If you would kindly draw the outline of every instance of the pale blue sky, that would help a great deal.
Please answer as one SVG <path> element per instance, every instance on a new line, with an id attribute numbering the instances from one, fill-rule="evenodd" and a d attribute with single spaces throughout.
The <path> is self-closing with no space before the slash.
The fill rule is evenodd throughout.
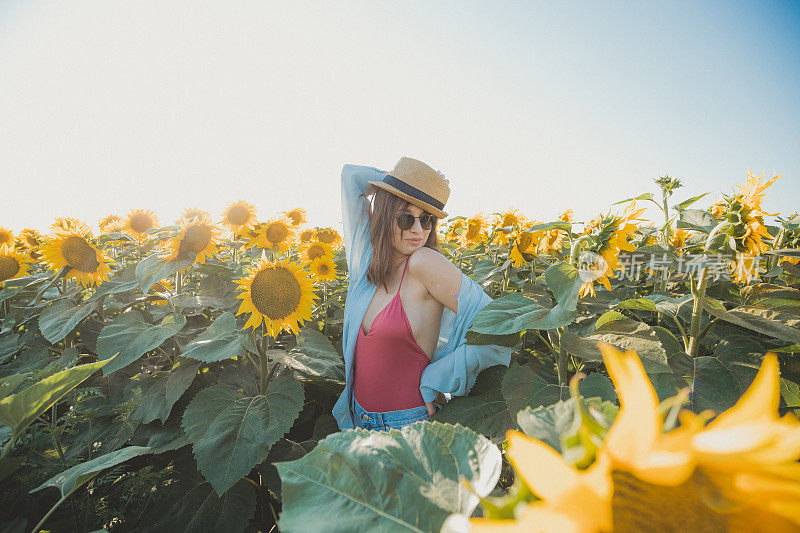
<path id="1" fill-rule="evenodd" d="M 403 155 L 424 160 L 450 178 L 452 191 L 446 212 L 466 215 L 515 207 L 540 220 L 550 220 L 566 208 L 574 209 L 578 220 L 590 218 L 613 202 L 645 192 L 658 193 L 651 179 L 666 172 L 686 182 L 674 201 L 709 192 L 701 207 L 745 180 L 746 171 L 784 174 L 770 190 L 764 208 L 786 214 L 800 209 L 800 10 L 798 2 L 507 2 L 449 1 L 277 2 L 103 1 L 56 2 L 0 0 L 0 175 L 3 185 L 1 227 L 45 229 L 54 216 L 77 216 L 92 224 L 110 212 L 125 214 L 132 208 L 153 208 L 163 224 L 172 223 L 186 207 L 197 206 L 218 215 L 231 202 L 242 199 L 257 205 L 262 220 L 298 205 L 309 210 L 312 223 L 338 225 L 340 218 L 338 173 L 345 162 L 389 168 Z"/>

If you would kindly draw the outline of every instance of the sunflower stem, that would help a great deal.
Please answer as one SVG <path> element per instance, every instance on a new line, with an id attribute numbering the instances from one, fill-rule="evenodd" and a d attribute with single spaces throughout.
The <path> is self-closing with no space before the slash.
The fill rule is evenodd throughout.
<path id="1" fill-rule="evenodd" d="M 581 245 L 592 238 L 588 234 L 579 237 L 573 242 L 571 247 L 570 254 L 570 264 L 574 266 L 577 263 L 581 249 Z"/>
<path id="2" fill-rule="evenodd" d="M 773 249 L 781 249 L 783 245 L 786 235 L 786 227 L 780 229 L 779 233 L 775 239 Z M 774 268 L 778 262 L 781 257 L 777 255 L 773 255 L 768 258 L 766 268 L 767 273 Z"/>
<path id="3" fill-rule="evenodd" d="M 269 365 L 269 360 L 267 353 L 269 346 L 269 338 L 266 334 L 265 325 L 262 321 L 260 328 L 260 338 L 258 343 L 260 364 L 260 391 L 262 395 L 265 394 L 269 383 L 270 376 L 268 371 Z"/>
<path id="4" fill-rule="evenodd" d="M 557 367 L 558 379 L 561 386 L 569 385 L 569 381 L 567 375 L 568 359 L 568 355 L 561 341 L 562 328 L 558 328 L 557 331 L 559 342 L 559 347 Z"/>
<path id="5" fill-rule="evenodd" d="M 6 458 L 9 454 L 16 440 L 17 436 L 12 433 L 11 437 L 3 449 L 2 454 L 0 454 L 0 459 L 2 459 Z"/>
<path id="6" fill-rule="evenodd" d="M 690 357 L 696 357 L 699 351 L 700 329 L 703 305 L 708 279 L 708 267 L 704 267 L 700 273 L 700 279 L 698 283 L 697 289 L 693 291 L 694 297 L 694 302 L 690 332 L 689 347 L 689 353 Z"/>
<path id="7" fill-rule="evenodd" d="M 177 272 L 176 273 L 176 295 L 180 294 L 181 293 L 182 283 L 182 279 L 181 272 L 179 271 Z"/>

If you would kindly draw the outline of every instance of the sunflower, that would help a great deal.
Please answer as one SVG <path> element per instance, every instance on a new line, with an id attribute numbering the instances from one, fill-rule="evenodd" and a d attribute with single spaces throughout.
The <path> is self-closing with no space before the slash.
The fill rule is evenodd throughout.
<path id="1" fill-rule="evenodd" d="M 720 200 L 717 198 L 715 198 L 714 202 L 709 209 L 710 213 L 716 218 L 722 218 L 725 214 L 725 204 L 724 200 Z"/>
<path id="2" fill-rule="evenodd" d="M 108 264 L 110 260 L 90 242 L 91 235 L 84 236 L 77 230 L 70 231 L 58 231 L 47 239 L 41 250 L 42 257 L 49 267 L 56 272 L 60 271 L 63 267 L 70 267 L 65 277 L 70 278 L 74 277 L 83 285 L 87 287 L 108 280 L 110 271 Z"/>
<path id="3" fill-rule="evenodd" d="M 706 425 L 711 412 L 697 414 L 684 410 L 679 413 L 680 426 L 665 433 L 658 398 L 636 352 L 621 352 L 607 343 L 599 343 L 603 358 L 620 399 L 620 410 L 597 452 L 597 460 L 585 471 L 578 471 L 547 445 L 514 430 L 508 432 L 508 457 L 518 474 L 541 500 L 517 504 L 514 519 L 496 520 L 484 518 L 471 520 L 473 532 L 502 531 L 567 531 L 588 532 L 623 531 L 797 531 L 800 526 L 800 467 L 800 423 L 792 413 L 779 417 L 780 381 L 776 354 L 767 353 L 751 386 L 734 406 Z"/>
<path id="4" fill-rule="evenodd" d="M 549 230 L 545 230 L 537 247 L 537 255 L 545 255 L 552 251 L 557 252 L 561 252 L 562 250 L 564 238 L 566 237 L 566 231 L 558 229 L 553 229 Z"/>
<path id="5" fill-rule="evenodd" d="M 19 239 L 27 248 L 32 249 L 37 249 L 41 246 L 42 242 L 42 235 L 37 230 L 30 228 L 25 228 L 20 232 Z"/>
<path id="6" fill-rule="evenodd" d="M 166 246 L 169 253 L 167 257 L 170 260 L 177 258 L 182 253 L 188 251 L 194 252 L 196 255 L 194 262 L 203 264 L 208 256 L 213 255 L 218 253 L 217 242 L 219 238 L 219 230 L 215 225 L 210 222 L 210 216 L 202 216 L 197 218 L 183 220 L 181 229 L 176 236 L 172 238 Z"/>
<path id="7" fill-rule="evenodd" d="M 190 208 L 186 208 L 181 216 L 176 223 L 179 224 L 183 224 L 185 221 L 192 222 L 198 221 L 202 219 L 210 219 L 211 217 L 210 213 L 195 207 Z"/>
<path id="8" fill-rule="evenodd" d="M 452 221 L 444 235 L 444 239 L 448 242 L 459 244 L 461 240 L 461 235 L 465 227 L 465 219 L 460 218 Z"/>
<path id="9" fill-rule="evenodd" d="M 333 257 L 333 251 L 330 245 L 328 244 L 317 241 L 311 241 L 302 248 L 299 252 L 299 259 L 309 263 L 319 258 L 326 257 Z"/>
<path id="10" fill-rule="evenodd" d="M 244 313 L 251 313 L 244 329 L 251 327 L 255 328 L 264 323 L 269 335 L 274 337 L 283 330 L 288 330 L 296 334 L 300 332 L 300 323 L 311 319 L 312 307 L 317 296 L 313 293 L 313 282 L 303 270 L 300 264 L 289 261 L 268 262 L 263 251 L 260 263 L 250 274 L 237 280 L 241 293 L 236 297 L 243 300 L 236 315 Z"/>
<path id="11" fill-rule="evenodd" d="M 464 229 L 461 236 L 461 246 L 469 246 L 473 244 L 484 242 L 488 239 L 487 231 L 489 226 L 488 220 L 484 217 L 482 213 L 478 213 L 466 219 Z"/>
<path id="12" fill-rule="evenodd" d="M 589 235 L 598 228 L 601 222 L 604 218 L 602 214 L 598 214 L 595 218 L 585 224 L 583 232 L 579 235 Z"/>
<path id="13" fill-rule="evenodd" d="M 235 236 L 241 235 L 244 230 L 256 222 L 256 211 L 253 205 L 243 201 L 237 201 L 230 205 L 223 214 L 223 225 L 230 229 Z"/>
<path id="14" fill-rule="evenodd" d="M 168 280 L 161 280 L 153 285 L 148 292 L 148 295 L 157 297 L 151 301 L 151 303 L 158 306 L 163 306 L 168 304 L 168 297 L 175 291 L 173 286 Z"/>
<path id="15" fill-rule="evenodd" d="M 720 217 L 724 217 L 731 226 L 731 230 L 736 246 L 737 257 L 732 261 L 731 272 L 736 282 L 745 284 L 758 275 L 757 270 L 757 263 L 754 258 L 767 251 L 769 247 L 765 240 L 771 242 L 772 238 L 764 224 L 763 217 L 777 215 L 778 213 L 767 213 L 762 210 L 762 203 L 765 196 L 764 191 L 782 176 L 776 175 L 766 182 L 762 184 L 763 174 L 756 176 L 749 171 L 744 185 L 735 185 L 741 192 L 731 197 L 726 196 L 721 208 L 716 211 Z"/>
<path id="16" fill-rule="evenodd" d="M 57 217 L 51 225 L 52 230 L 69 232 L 74 230 L 79 232 L 80 234 L 85 235 L 90 232 L 89 227 L 81 221 L 73 217 Z"/>
<path id="17" fill-rule="evenodd" d="M 672 228 L 670 237 L 669 242 L 673 247 L 677 248 L 681 248 L 685 243 L 686 239 L 689 235 L 688 230 L 681 228 Z"/>
<path id="18" fill-rule="evenodd" d="M 27 275 L 28 271 L 28 265 L 32 260 L 17 252 L 8 244 L 0 244 L 0 288 L 7 280 Z"/>
<path id="19" fill-rule="evenodd" d="M 324 255 L 311 261 L 310 266 L 310 270 L 313 278 L 317 281 L 334 281 L 336 278 L 336 268 L 332 258 L 328 255 Z"/>
<path id="20" fill-rule="evenodd" d="M 302 224 L 306 223 L 307 219 L 307 214 L 306 210 L 300 208 L 296 208 L 291 210 L 284 213 L 288 219 L 290 219 L 293 226 L 296 227 L 300 226 Z"/>
<path id="21" fill-rule="evenodd" d="M 526 264 L 526 260 L 522 254 L 537 255 L 537 251 L 544 232 L 540 231 L 531 232 L 527 230 L 539 223 L 539 222 L 534 220 L 526 224 L 526 227 L 518 230 L 512 235 L 514 244 L 509 256 L 512 259 L 514 266 L 521 267 Z"/>
<path id="22" fill-rule="evenodd" d="M 247 234 L 249 238 L 246 247 L 258 246 L 260 248 L 266 248 L 281 252 L 286 251 L 291 247 L 295 233 L 295 229 L 291 224 L 289 220 L 285 218 L 276 218 L 266 222 L 257 224 L 249 230 Z"/>
<path id="23" fill-rule="evenodd" d="M 153 211 L 141 209 L 137 209 L 130 212 L 126 218 L 123 229 L 135 237 L 142 243 L 146 238 L 145 231 L 159 226 L 157 218 Z"/>
<path id="24" fill-rule="evenodd" d="M 124 223 L 122 219 L 118 215 L 114 214 L 110 214 L 102 219 L 98 222 L 98 226 L 101 232 L 101 233 L 105 234 L 115 232 L 122 230 Z"/>
<path id="25" fill-rule="evenodd" d="M 41 234 L 36 229 L 26 228 L 21 231 L 14 243 L 14 249 L 18 252 L 27 255 L 30 259 L 37 260 L 41 257 L 39 252 L 43 241 Z"/>
<path id="26" fill-rule="evenodd" d="M 299 243 L 307 243 L 315 239 L 316 230 L 312 229 L 306 229 L 301 232 L 299 236 Z"/>
<path id="27" fill-rule="evenodd" d="M 508 242 L 512 231 L 525 223 L 525 218 L 518 210 L 509 208 L 506 212 L 496 214 L 493 223 L 496 233 L 496 243 L 499 245 L 506 245 Z M 512 228 L 508 230 L 504 230 L 503 228 Z"/>
<path id="28" fill-rule="evenodd" d="M 568 209 L 559 215 L 558 220 L 563 222 L 572 223 L 573 221 L 573 217 L 574 213 L 572 209 Z"/>
<path id="29" fill-rule="evenodd" d="M 12 231 L 4 227 L 0 227 L 0 246 L 5 245 L 12 245 L 14 241 L 14 236 Z"/>
<path id="30" fill-rule="evenodd" d="M 639 216 L 646 210 L 643 208 L 636 210 L 636 202 L 632 201 L 619 216 L 608 215 L 601 218 L 599 223 L 593 227 L 592 232 L 596 228 L 599 232 L 594 236 L 597 243 L 596 251 L 597 257 L 595 261 L 588 269 L 593 273 L 582 283 L 579 293 L 582 298 L 589 294 L 595 296 L 593 281 L 599 281 L 609 290 L 611 290 L 609 278 L 616 277 L 615 271 L 621 268 L 618 257 L 621 250 L 634 251 L 634 247 L 630 244 L 629 240 L 637 229 L 636 221 L 644 220 Z"/>
<path id="31" fill-rule="evenodd" d="M 335 229 L 327 227 L 329 228 L 320 228 L 316 230 L 315 236 L 317 240 L 323 243 L 331 245 L 331 247 L 335 249 L 341 246 L 342 241 L 341 237 Z"/>

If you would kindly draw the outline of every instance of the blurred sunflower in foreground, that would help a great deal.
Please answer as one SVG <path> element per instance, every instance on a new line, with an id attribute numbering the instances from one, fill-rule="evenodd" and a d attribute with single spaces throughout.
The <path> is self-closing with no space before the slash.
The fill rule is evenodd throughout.
<path id="1" fill-rule="evenodd" d="M 635 200 L 627 205 L 620 215 L 601 215 L 588 224 L 583 235 L 588 235 L 594 243 L 590 248 L 590 252 L 596 254 L 589 268 L 579 292 L 581 298 L 590 294 L 595 297 L 593 282 L 597 281 L 603 284 L 607 289 L 611 290 L 609 278 L 617 277 L 614 271 L 621 269 L 618 257 L 621 250 L 634 251 L 634 247 L 629 241 L 633 236 L 638 227 L 636 222 L 644 220 L 641 216 L 645 209 L 637 209 Z"/>
<path id="2" fill-rule="evenodd" d="M 738 402 L 707 425 L 711 412 L 696 414 L 684 409 L 679 414 L 680 426 L 663 433 L 663 418 L 654 389 L 636 352 L 622 352 L 608 344 L 599 343 L 603 358 L 620 400 L 620 410 L 597 451 L 596 460 L 585 470 L 576 469 L 545 443 L 513 430 L 508 432 L 507 456 L 526 487 L 540 499 L 536 501 L 525 492 L 519 500 L 503 508 L 485 504 L 485 518 L 472 518 L 469 523 L 473 533 L 501 531 L 572 532 L 576 533 L 660 531 L 712 532 L 727 531 L 799 531 L 800 523 L 800 423 L 792 413 L 779 417 L 780 383 L 777 356 L 768 352 L 752 384 Z M 452 516 L 452 525 L 464 525 L 464 517 Z"/>
<path id="3" fill-rule="evenodd" d="M 13 249 L 9 244 L 0 244 L 0 287 L 2 287 L 5 281 L 15 278 L 27 275 L 28 271 L 28 266 L 31 260 Z"/>
<path id="4" fill-rule="evenodd" d="M 166 246 L 169 253 L 167 259 L 171 260 L 176 258 L 183 252 L 190 251 L 196 254 L 194 262 L 204 264 L 207 257 L 218 253 L 217 247 L 220 231 L 210 220 L 210 216 L 206 215 L 195 218 L 184 218 L 179 232 L 169 242 Z"/>
<path id="5" fill-rule="evenodd" d="M 748 170 L 745 185 L 736 185 L 740 192 L 714 204 L 710 210 L 714 216 L 723 220 L 714 230 L 709 237 L 710 242 L 714 233 L 728 235 L 727 242 L 723 247 L 723 251 L 737 254 L 731 266 L 731 272 L 736 282 L 745 284 L 758 275 L 755 257 L 761 255 L 770 248 L 766 241 L 773 241 L 764 223 L 763 216 L 776 216 L 779 213 L 767 213 L 762 210 L 762 203 L 765 196 L 764 191 L 782 176 L 777 174 L 763 184 L 764 173 L 757 177 Z"/>
<path id="6" fill-rule="evenodd" d="M 296 334 L 300 332 L 300 323 L 311 319 L 312 307 L 317 297 L 314 293 L 312 281 L 299 264 L 289 261 L 268 262 L 263 251 L 260 262 L 249 274 L 237 280 L 239 293 L 236 297 L 242 299 L 237 315 L 244 313 L 251 314 L 243 329 L 251 327 L 255 330 L 263 322 L 269 335 L 274 337 L 283 330 L 288 330 Z"/>
<path id="7" fill-rule="evenodd" d="M 223 225 L 227 227 L 236 236 L 242 235 L 247 228 L 256 223 L 256 211 L 253 205 L 243 201 L 237 201 L 230 205 L 223 214 Z"/>
<path id="8" fill-rule="evenodd" d="M 47 237 L 41 249 L 41 255 L 51 270 L 58 272 L 65 267 L 70 267 L 64 278 L 75 278 L 85 287 L 100 283 L 109 279 L 110 269 L 109 265 L 111 261 L 90 242 L 91 234 L 84 235 L 77 228 L 69 231 L 57 231 L 52 235 Z"/>

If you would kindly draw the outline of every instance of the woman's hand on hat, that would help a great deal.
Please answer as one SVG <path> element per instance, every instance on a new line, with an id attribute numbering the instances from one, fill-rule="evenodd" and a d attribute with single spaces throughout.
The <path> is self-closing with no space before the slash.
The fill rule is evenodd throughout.
<path id="1" fill-rule="evenodd" d="M 445 178 L 445 176 L 441 171 L 437 170 L 437 174 L 442 178 L 445 183 L 445 184 L 449 185 L 449 180 Z"/>

